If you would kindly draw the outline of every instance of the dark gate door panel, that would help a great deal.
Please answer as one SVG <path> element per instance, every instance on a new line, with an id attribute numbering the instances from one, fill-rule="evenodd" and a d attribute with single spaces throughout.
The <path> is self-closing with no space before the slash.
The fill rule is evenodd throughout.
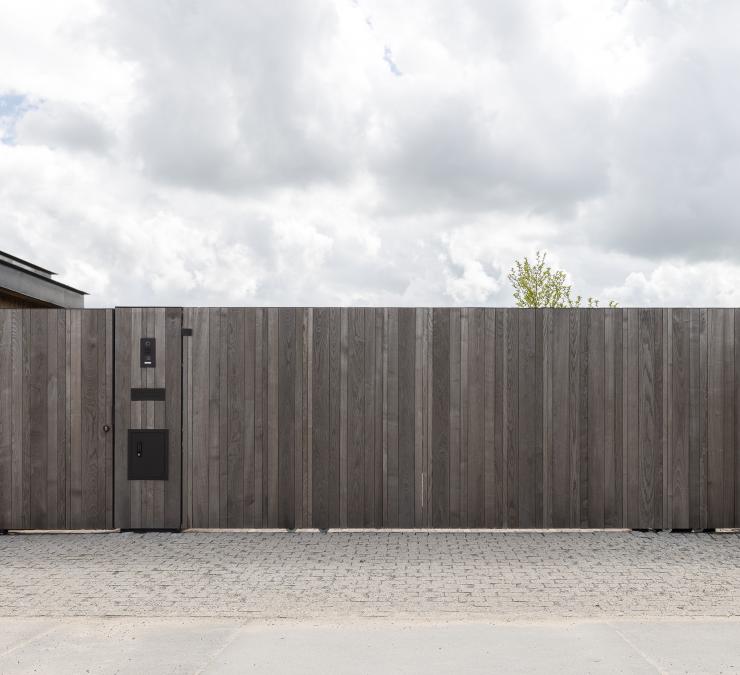
<path id="1" fill-rule="evenodd" d="M 182 310 L 178 308 L 116 308 L 115 371 L 115 416 L 116 434 L 115 469 L 115 526 L 124 529 L 176 529 L 181 527 L 181 346 Z M 129 464 L 129 439 L 140 430 L 166 430 L 165 434 L 141 434 L 141 457 L 136 457 L 135 466 Z M 155 458 L 162 446 L 166 456 Z M 142 476 L 153 477 L 149 480 L 141 480 Z"/>
<path id="2" fill-rule="evenodd" d="M 110 430 L 112 402 L 112 350 L 113 310 L 0 309 L 0 529 L 96 529 L 112 527 L 112 465 L 113 435 Z"/>

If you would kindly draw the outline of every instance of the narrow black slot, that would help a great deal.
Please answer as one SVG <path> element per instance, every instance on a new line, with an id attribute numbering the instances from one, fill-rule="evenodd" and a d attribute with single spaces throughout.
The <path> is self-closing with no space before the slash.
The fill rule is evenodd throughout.
<path id="1" fill-rule="evenodd" d="M 166 392 L 165 388 L 131 388 L 131 401 L 166 401 Z"/>

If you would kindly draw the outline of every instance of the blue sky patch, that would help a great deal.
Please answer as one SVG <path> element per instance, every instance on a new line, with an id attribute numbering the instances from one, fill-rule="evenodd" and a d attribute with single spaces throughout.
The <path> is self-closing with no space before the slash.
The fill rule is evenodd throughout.
<path id="1" fill-rule="evenodd" d="M 27 111 L 33 107 L 26 96 L 17 94 L 0 93 L 0 143 L 8 145 L 13 145 L 15 136 L 15 124 Z"/>
<path id="2" fill-rule="evenodd" d="M 399 77 L 403 75 L 394 61 L 391 49 L 387 46 L 385 46 L 383 60 L 387 63 L 392 74 Z"/>

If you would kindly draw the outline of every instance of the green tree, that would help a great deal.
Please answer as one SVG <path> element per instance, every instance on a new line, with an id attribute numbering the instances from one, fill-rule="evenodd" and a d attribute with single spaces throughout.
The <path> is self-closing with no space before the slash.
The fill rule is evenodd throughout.
<path id="1" fill-rule="evenodd" d="M 541 308 L 542 307 L 557 308 L 580 307 L 582 302 L 582 296 L 572 296 L 572 288 L 567 282 L 566 272 L 559 270 L 553 270 L 546 262 L 547 253 L 537 251 L 535 262 L 530 262 L 526 256 L 523 260 L 516 260 L 508 275 L 509 280 L 513 286 L 515 299 L 517 307 Z M 590 296 L 587 300 L 587 307 L 599 307 L 599 300 Z M 609 300 L 609 307 L 616 307 L 617 303 Z"/>

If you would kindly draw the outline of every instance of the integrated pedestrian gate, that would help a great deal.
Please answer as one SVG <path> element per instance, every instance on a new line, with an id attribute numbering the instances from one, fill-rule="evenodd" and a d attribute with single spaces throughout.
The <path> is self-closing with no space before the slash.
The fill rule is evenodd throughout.
<path id="1" fill-rule="evenodd" d="M 115 335 L 114 418 L 115 440 L 114 503 L 114 527 L 127 529 L 179 529 L 181 525 L 182 482 L 181 478 L 182 366 L 182 310 L 178 308 L 116 308 L 115 313 Z"/>
<path id="2" fill-rule="evenodd" d="M 740 310 L 730 309 L 264 308 L 143 308 L 74 310 L 0 309 L 0 529 L 148 529 L 272 527 L 559 527 L 711 528 L 740 526 Z"/>

